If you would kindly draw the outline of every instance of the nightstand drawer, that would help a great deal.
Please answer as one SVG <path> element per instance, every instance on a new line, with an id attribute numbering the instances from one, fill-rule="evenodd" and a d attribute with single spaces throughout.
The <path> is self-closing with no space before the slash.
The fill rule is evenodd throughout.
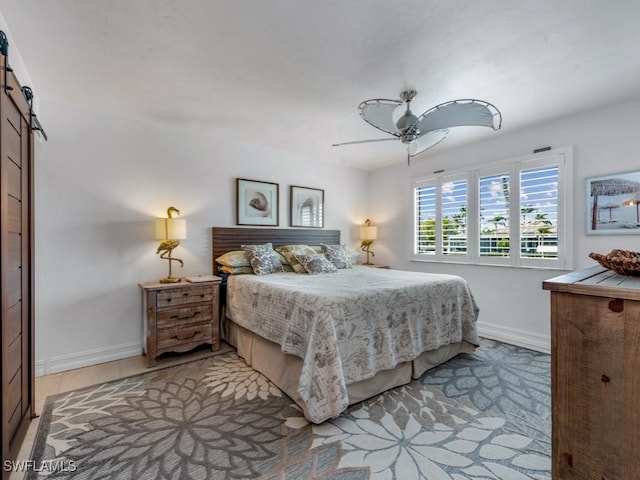
<path id="1" fill-rule="evenodd" d="M 182 307 L 158 312 L 156 325 L 158 329 L 182 327 L 188 325 L 206 322 L 210 323 L 213 315 L 213 308 L 211 302 L 201 304 Z"/>
<path id="2" fill-rule="evenodd" d="M 176 305 L 204 302 L 211 302 L 213 298 L 214 290 L 211 285 L 204 287 L 196 287 L 163 291 L 159 292 L 157 295 L 157 308 L 170 307 Z M 214 288 L 217 289 L 217 284 Z"/>
<path id="3" fill-rule="evenodd" d="M 188 344 L 198 342 L 210 342 L 212 337 L 212 324 L 206 324 L 189 327 L 170 329 L 165 329 L 157 332 L 157 348 L 160 349 L 175 347 L 184 344 Z"/>

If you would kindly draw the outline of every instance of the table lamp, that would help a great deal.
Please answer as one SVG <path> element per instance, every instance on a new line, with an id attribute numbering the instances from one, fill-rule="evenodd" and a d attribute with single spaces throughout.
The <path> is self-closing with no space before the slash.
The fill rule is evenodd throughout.
<path id="1" fill-rule="evenodd" d="M 366 261 L 363 265 L 373 265 L 369 261 L 369 255 L 374 256 L 376 255 L 369 249 L 374 240 L 377 239 L 378 231 L 377 227 L 371 225 L 371 221 L 367 219 L 364 226 L 360 227 L 361 250 L 366 252 L 367 256 Z"/>
<path id="2" fill-rule="evenodd" d="M 173 214 L 180 215 L 179 210 L 172 206 L 167 209 L 167 218 L 160 218 L 155 220 L 156 239 L 161 241 L 156 253 L 160 253 L 160 258 L 165 259 L 169 261 L 169 275 L 159 281 L 162 283 L 176 283 L 180 281 L 180 277 L 172 277 L 172 261 L 178 261 L 181 267 L 184 265 L 182 260 L 171 256 L 173 249 L 180 245 L 180 240 L 187 238 L 186 233 L 186 220 L 182 219 L 173 218 Z"/>

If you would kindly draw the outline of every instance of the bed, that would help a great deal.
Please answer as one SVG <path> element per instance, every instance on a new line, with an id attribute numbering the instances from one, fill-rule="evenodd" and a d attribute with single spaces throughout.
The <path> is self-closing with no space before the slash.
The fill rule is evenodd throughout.
<path id="1" fill-rule="evenodd" d="M 325 275 L 311 275 L 289 272 L 266 275 L 231 275 L 225 278 L 221 332 L 223 337 L 251 367 L 262 373 L 292 398 L 311 422 L 318 423 L 339 416 L 348 406 L 419 377 L 427 370 L 448 360 L 461 352 L 473 350 L 479 343 L 476 328 L 478 310 L 467 283 L 458 276 L 387 270 L 356 266 Z M 340 232 L 335 230 L 245 228 L 225 228 L 212 228 L 213 274 L 219 274 L 216 258 L 230 251 L 240 250 L 241 246 L 270 243 L 274 246 L 340 244 Z"/>

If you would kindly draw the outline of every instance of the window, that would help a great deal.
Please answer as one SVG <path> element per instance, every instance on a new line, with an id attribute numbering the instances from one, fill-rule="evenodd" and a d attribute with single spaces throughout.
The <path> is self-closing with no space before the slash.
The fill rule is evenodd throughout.
<path id="1" fill-rule="evenodd" d="M 442 215 L 440 223 L 442 231 L 443 243 L 443 254 L 453 256 L 467 255 L 467 227 L 466 223 L 467 195 L 467 179 L 462 180 L 454 181 L 443 183 L 441 191 L 441 205 Z"/>
<path id="2" fill-rule="evenodd" d="M 415 249 L 416 253 L 423 255 L 435 255 L 436 251 L 436 186 L 427 184 L 416 189 L 415 194 L 415 201 L 417 227 L 416 232 L 416 245 Z"/>
<path id="3" fill-rule="evenodd" d="M 479 240 L 479 256 L 484 257 L 509 257 L 510 251 L 509 233 L 510 229 L 510 176 L 508 171 L 479 177 L 479 207 L 480 211 L 479 220 L 480 235 Z"/>
<path id="4" fill-rule="evenodd" d="M 467 258 L 468 250 L 467 206 L 468 198 L 468 179 L 464 176 L 456 176 L 454 177 L 445 177 L 423 182 L 415 188 L 414 194 L 416 218 L 415 229 L 416 233 L 415 254 L 436 257 L 446 257 Z"/>
<path id="5" fill-rule="evenodd" d="M 414 200 L 414 238 L 413 259 L 498 265 L 571 269 L 571 259 L 568 248 L 572 239 L 571 221 L 571 197 L 572 183 L 571 148 L 565 148 L 500 162 L 485 167 L 412 181 L 412 192 Z"/>
<path id="6" fill-rule="evenodd" d="M 549 165 L 520 171 L 520 211 L 521 215 L 520 228 L 520 255 L 524 258 L 557 258 L 558 254 L 558 179 L 559 169 L 557 165 Z"/>

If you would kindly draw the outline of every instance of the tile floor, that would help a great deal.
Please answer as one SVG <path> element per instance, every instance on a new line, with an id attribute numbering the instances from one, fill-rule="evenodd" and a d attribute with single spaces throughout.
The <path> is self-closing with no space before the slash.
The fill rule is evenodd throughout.
<path id="1" fill-rule="evenodd" d="M 146 357 L 141 355 L 110 362 L 39 377 L 35 378 L 35 407 L 36 415 L 40 414 L 48 396 L 57 394 L 88 386 L 168 367 L 222 353 L 233 349 L 227 344 L 221 341 L 221 348 L 214 353 L 208 348 L 198 349 L 185 354 L 168 355 L 158 358 L 156 366 L 149 369 L 146 365 Z M 39 423 L 39 416 L 31 422 L 17 460 L 28 460 L 31 456 L 31 451 Z M 11 475 L 9 480 L 22 480 L 25 475 L 14 471 Z"/>

